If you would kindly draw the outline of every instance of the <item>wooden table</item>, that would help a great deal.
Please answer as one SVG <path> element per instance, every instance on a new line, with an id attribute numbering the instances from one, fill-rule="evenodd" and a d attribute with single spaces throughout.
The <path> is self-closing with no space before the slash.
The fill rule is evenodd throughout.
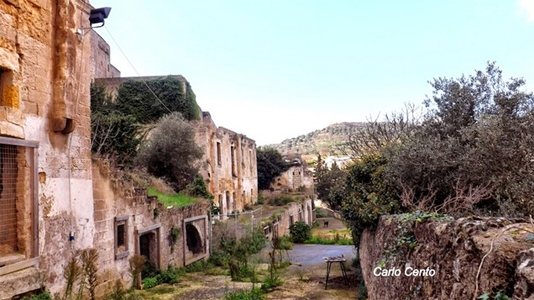
<path id="1" fill-rule="evenodd" d="M 348 285 L 348 280 L 345 265 L 346 260 L 342 254 L 342 256 L 336 257 L 325 257 L 323 258 L 327 264 L 327 269 L 325 287 L 325 291 L 327 288 L 329 276 L 331 269 L 332 263 L 339 263 L 341 268 L 344 280 L 346 285 Z"/>

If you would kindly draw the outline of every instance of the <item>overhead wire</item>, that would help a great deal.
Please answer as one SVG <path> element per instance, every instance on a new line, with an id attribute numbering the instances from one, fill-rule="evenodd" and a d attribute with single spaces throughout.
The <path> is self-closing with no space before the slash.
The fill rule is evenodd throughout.
<path id="1" fill-rule="evenodd" d="M 119 50 L 132 68 L 135 72 L 140 78 L 139 78 L 144 84 L 152 94 L 169 113 L 171 113 L 171 111 L 164 103 L 155 93 L 141 76 L 137 70 L 126 55 L 107 27 L 104 27 L 106 31 L 109 35 Z"/>

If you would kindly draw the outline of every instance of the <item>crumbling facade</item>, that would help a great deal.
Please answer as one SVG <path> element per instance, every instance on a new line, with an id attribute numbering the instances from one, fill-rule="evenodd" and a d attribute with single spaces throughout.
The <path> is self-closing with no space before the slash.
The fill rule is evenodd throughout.
<path id="1" fill-rule="evenodd" d="M 108 43 L 95 31 L 91 30 L 90 32 L 91 36 L 91 63 L 92 73 L 94 78 L 115 78 L 121 76 L 120 70 L 113 66 L 110 61 L 110 55 L 111 49 Z"/>
<path id="2" fill-rule="evenodd" d="M 89 26 L 88 17 L 89 7 L 86 1 L 76 0 L 45 1 L 31 0 L 0 0 L 0 220 L 0 299 L 4 299 L 45 286 L 52 292 L 58 292 L 64 284 L 63 269 L 69 258 L 78 250 L 90 247 L 94 244 L 94 234 L 92 180 L 90 144 L 90 100 L 89 89 L 91 77 L 89 66 L 91 47 L 89 36 L 77 33 L 78 29 Z"/>
<path id="3" fill-rule="evenodd" d="M 197 127 L 196 138 L 197 142 L 204 150 L 204 156 L 202 160 L 202 164 L 201 173 L 207 183 L 209 191 L 215 196 L 215 204 L 219 209 L 220 214 L 224 217 L 235 211 L 243 211 L 246 206 L 253 205 L 257 200 L 258 193 L 257 180 L 256 148 L 255 141 L 241 134 L 236 133 L 223 127 L 217 127 L 208 112 L 202 112 L 202 118 L 200 123 Z"/>
<path id="4" fill-rule="evenodd" d="M 110 169 L 105 161 L 95 160 L 93 164 L 95 240 L 99 242 L 94 244 L 99 254 L 99 271 L 100 275 L 97 296 L 103 296 L 113 288 L 117 279 L 121 280 L 125 286 L 130 286 L 132 281 L 130 270 L 129 260 L 136 254 L 144 255 L 156 268 L 165 269 L 169 266 L 179 268 L 199 260 L 208 258 L 210 250 L 209 235 L 210 231 L 209 212 L 209 203 L 205 201 L 200 201 L 192 205 L 181 207 L 164 206 L 154 197 L 147 196 L 146 189 L 139 187 L 133 180 L 125 180 L 125 174 L 119 171 Z"/>
<path id="5" fill-rule="evenodd" d="M 248 205 L 254 204 L 257 200 L 258 193 L 257 180 L 256 145 L 254 140 L 223 127 L 217 127 L 211 117 L 210 113 L 199 109 L 199 121 L 193 121 L 195 129 L 195 136 L 196 142 L 204 151 L 200 166 L 200 172 L 207 184 L 208 190 L 215 197 L 214 202 L 223 218 L 235 211 L 241 211 Z M 105 87 L 107 93 L 113 97 L 117 97 L 117 92 L 123 82 L 131 80 L 138 81 L 147 81 L 164 78 L 160 76 L 150 76 L 146 77 L 128 77 L 98 78 L 94 79 L 95 83 Z M 186 91 L 186 79 L 180 75 L 169 75 L 184 83 L 182 90 Z"/>

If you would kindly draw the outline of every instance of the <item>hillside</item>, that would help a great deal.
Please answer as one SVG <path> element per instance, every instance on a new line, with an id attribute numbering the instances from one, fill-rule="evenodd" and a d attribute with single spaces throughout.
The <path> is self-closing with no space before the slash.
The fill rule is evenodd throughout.
<path id="1" fill-rule="evenodd" d="M 306 161 L 313 159 L 319 154 L 323 156 L 336 155 L 340 155 L 344 154 L 340 150 L 345 142 L 348 141 L 350 135 L 355 133 L 364 126 L 365 122 L 343 122 L 330 125 L 325 128 L 311 132 L 307 134 L 292 138 L 286 139 L 278 144 L 274 144 L 266 145 L 266 147 L 274 148 L 284 155 L 292 155 L 301 154 Z"/>

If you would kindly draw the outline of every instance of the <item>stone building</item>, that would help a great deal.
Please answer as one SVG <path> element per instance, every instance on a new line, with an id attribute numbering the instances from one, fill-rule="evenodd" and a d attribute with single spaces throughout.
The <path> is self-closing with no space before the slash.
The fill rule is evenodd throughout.
<path id="1" fill-rule="evenodd" d="M 111 49 L 108 43 L 95 31 L 91 30 L 90 32 L 91 36 L 91 61 L 92 73 L 95 78 L 113 78 L 121 76 L 120 70 L 113 66 L 110 61 L 110 55 Z"/>
<path id="2" fill-rule="evenodd" d="M 197 127 L 196 139 L 198 144 L 204 149 L 204 156 L 202 160 L 202 164 L 201 173 L 207 183 L 209 191 L 215 196 L 215 204 L 219 207 L 220 213 L 224 218 L 230 213 L 236 211 L 242 211 L 246 206 L 255 204 L 258 195 L 257 178 L 256 147 L 254 140 L 225 128 L 216 126 L 208 112 L 202 112 L 202 118 L 200 123 Z"/>
<path id="3" fill-rule="evenodd" d="M 200 173 L 206 181 L 209 192 L 215 196 L 215 205 L 219 207 L 220 212 L 224 217 L 229 213 L 236 211 L 242 211 L 246 205 L 250 205 L 256 202 L 258 194 L 257 179 L 256 146 L 255 141 L 242 134 L 237 133 L 223 127 L 216 126 L 209 112 L 199 109 L 199 121 L 192 121 L 195 128 L 195 138 L 198 145 L 204 150 L 201 166 Z M 146 77 L 130 77 L 94 78 L 95 83 L 105 87 L 107 93 L 113 97 L 117 97 L 117 92 L 123 82 L 132 80 L 137 81 L 148 81 L 163 78 L 165 76 L 148 76 Z M 186 91 L 186 79 L 180 75 L 169 75 L 182 82 L 184 86 L 182 90 Z"/>
<path id="4" fill-rule="evenodd" d="M 95 247 L 99 254 L 99 284 L 95 293 L 99 296 L 103 296 L 113 288 L 117 279 L 121 280 L 126 286 L 130 286 L 132 279 L 130 273 L 129 259 L 138 254 L 145 256 L 156 268 L 166 269 L 169 265 L 178 268 L 208 257 L 210 250 L 209 235 L 211 231 L 209 219 L 209 203 L 205 201 L 200 201 L 192 205 L 181 207 L 164 206 L 153 197 L 147 196 L 147 190 L 139 187 L 133 180 L 125 180 L 125 174 L 120 171 L 110 169 L 106 162 L 95 159 L 93 165 L 95 240 Z"/>
<path id="5" fill-rule="evenodd" d="M 302 191 L 313 189 L 313 173 L 309 169 L 306 164 L 307 163 L 302 163 L 300 159 L 286 160 L 289 164 L 290 162 L 292 166 L 274 179 L 270 186 L 271 190 L 275 192 L 293 192 L 297 191 L 304 192 Z"/>
<path id="6" fill-rule="evenodd" d="M 2 0 L 0 4 L 0 289 L 0 299 L 8 299 L 15 295 L 46 286 L 51 292 L 57 292 L 64 286 L 63 267 L 77 250 L 88 248 L 94 245 L 94 231 L 92 177 L 90 142 L 90 100 L 89 89 L 91 78 L 90 62 L 91 44 L 89 35 L 77 34 L 78 29 L 89 26 L 88 15 L 90 8 L 86 1 L 76 0 L 43 1 L 39 0 Z"/>

